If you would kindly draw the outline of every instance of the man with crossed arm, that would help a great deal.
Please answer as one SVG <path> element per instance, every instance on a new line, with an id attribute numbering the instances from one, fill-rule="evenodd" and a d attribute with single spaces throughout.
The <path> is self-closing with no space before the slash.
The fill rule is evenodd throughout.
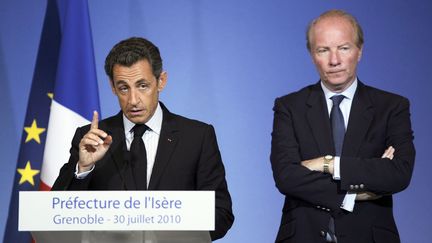
<path id="1" fill-rule="evenodd" d="M 362 54 L 363 46 L 363 32 L 358 22 L 352 15 L 340 10 L 331 10 L 322 14 L 310 23 L 307 30 L 307 47 L 320 77 L 320 81 L 298 91 L 276 99 L 274 107 L 274 122 L 272 136 L 271 163 L 277 188 L 285 197 L 282 218 L 276 242 L 291 243 L 315 243 L 324 242 L 351 243 L 398 243 L 400 240 L 393 216 L 392 203 L 392 195 L 405 189 L 409 184 L 414 166 L 415 152 L 410 120 L 409 103 L 406 98 L 365 85 L 358 79 L 356 70 Z"/>

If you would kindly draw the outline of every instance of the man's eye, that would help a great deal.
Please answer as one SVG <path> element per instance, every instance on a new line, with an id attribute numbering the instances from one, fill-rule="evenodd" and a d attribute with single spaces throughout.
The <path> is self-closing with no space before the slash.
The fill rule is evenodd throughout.
<path id="1" fill-rule="evenodd" d="M 144 84 L 141 84 L 137 87 L 140 89 L 144 89 L 148 88 L 148 85 L 143 83 Z"/>
<path id="2" fill-rule="evenodd" d="M 120 92 L 127 92 L 128 90 L 128 88 L 123 86 L 118 88 Z"/>
<path id="3" fill-rule="evenodd" d="M 321 53 L 319 54 L 324 53 L 328 50 L 326 49 L 319 49 L 318 48 L 317 53 Z"/>
<path id="4" fill-rule="evenodd" d="M 347 51 L 351 48 L 344 46 L 346 47 L 344 47 L 339 48 L 343 51 Z"/>

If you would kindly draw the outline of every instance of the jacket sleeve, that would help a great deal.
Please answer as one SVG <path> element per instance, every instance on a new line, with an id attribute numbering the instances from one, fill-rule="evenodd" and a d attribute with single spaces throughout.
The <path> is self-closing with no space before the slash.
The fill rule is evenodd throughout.
<path id="1" fill-rule="evenodd" d="M 293 197 L 317 206 L 323 206 L 335 210 L 339 210 L 345 194 L 338 189 L 338 182 L 333 180 L 331 175 L 325 174 L 318 172 L 312 171 L 301 165 L 301 161 L 308 158 L 302 158 L 301 151 L 302 149 L 296 135 L 294 116 L 299 116 L 299 114 L 293 114 L 289 107 L 279 97 L 275 102 L 274 109 L 274 117 L 270 158 L 276 186 L 281 193 L 289 197 Z M 299 119 L 304 122 L 306 120 Z"/>
<path id="2" fill-rule="evenodd" d="M 355 191 L 370 191 L 382 195 L 387 195 L 396 193 L 403 190 L 409 185 L 413 171 L 415 155 L 415 150 L 413 142 L 413 134 L 411 127 L 409 105 L 409 101 L 403 98 L 393 100 L 393 106 L 388 107 L 387 111 L 375 112 L 375 124 L 379 123 L 378 128 L 369 128 L 369 133 L 365 140 L 360 156 L 352 157 L 345 156 L 341 157 L 340 169 L 341 177 L 341 189 Z M 380 158 L 381 155 L 388 146 L 392 146 L 396 149 L 393 160 Z M 373 134 L 381 134 L 379 136 Z M 382 140 L 377 137 L 382 137 Z"/>

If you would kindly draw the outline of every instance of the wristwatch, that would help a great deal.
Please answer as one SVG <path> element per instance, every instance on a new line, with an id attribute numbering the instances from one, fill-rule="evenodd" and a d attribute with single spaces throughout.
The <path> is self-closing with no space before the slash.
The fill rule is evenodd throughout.
<path id="1" fill-rule="evenodd" d="M 329 166 L 330 162 L 335 158 L 331 155 L 325 155 L 324 158 L 323 168 L 323 172 L 327 174 L 330 173 L 329 168 Z"/>

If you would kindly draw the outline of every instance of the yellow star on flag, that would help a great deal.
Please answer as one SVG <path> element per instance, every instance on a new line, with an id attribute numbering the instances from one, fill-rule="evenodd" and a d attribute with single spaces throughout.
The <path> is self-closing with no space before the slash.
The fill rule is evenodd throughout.
<path id="1" fill-rule="evenodd" d="M 30 127 L 24 127 L 24 129 L 27 133 L 27 136 L 25 142 L 26 143 L 33 139 L 38 143 L 40 144 L 40 137 L 39 137 L 41 133 L 42 133 L 46 130 L 45 128 L 41 128 L 37 127 L 36 119 L 34 119 Z"/>
<path id="2" fill-rule="evenodd" d="M 18 173 L 21 174 L 21 178 L 19 182 L 20 185 L 27 181 L 28 182 L 32 185 L 34 186 L 34 178 L 32 178 L 40 172 L 39 170 L 33 170 L 31 167 L 30 161 L 27 161 L 27 163 L 24 169 L 20 168 L 17 169 Z"/>

